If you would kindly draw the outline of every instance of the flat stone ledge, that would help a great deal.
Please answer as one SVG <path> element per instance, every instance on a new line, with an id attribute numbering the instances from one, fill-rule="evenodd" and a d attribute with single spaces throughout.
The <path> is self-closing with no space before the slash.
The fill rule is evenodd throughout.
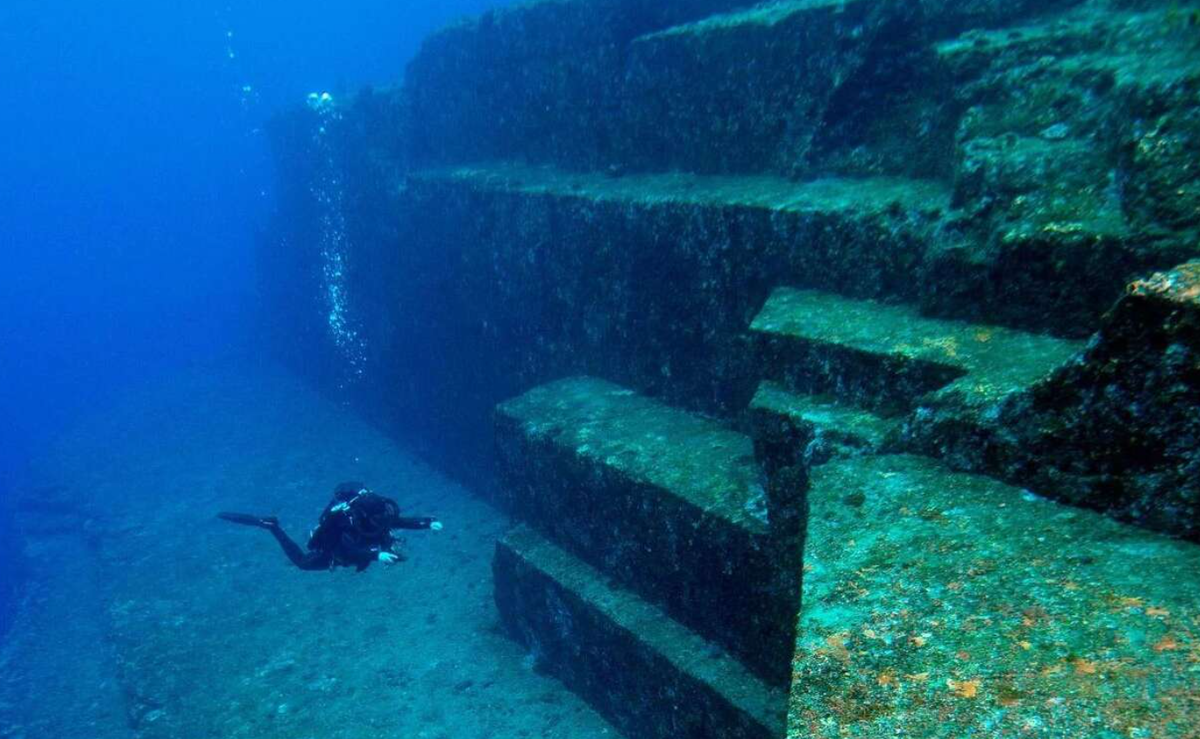
<path id="1" fill-rule="evenodd" d="M 771 683 L 786 684 L 799 594 L 799 543 L 792 527 L 776 536 L 768 519 L 768 490 L 750 438 L 714 422 L 672 408 L 603 380 L 578 376 L 542 386 L 499 406 L 495 419 L 502 506 L 559 545 L 665 610 L 675 619 L 725 647 Z"/>
<path id="2" fill-rule="evenodd" d="M 1200 730 L 1200 569 L 1200 547 L 1121 524 L 1096 513 L 1065 507 L 987 478 L 952 472 L 931 459 L 905 456 L 877 456 L 835 461 L 813 470 L 804 591 L 789 721 L 789 736 L 1015 736 L 1031 733 L 1054 737 L 1186 737 Z"/>
<path id="3" fill-rule="evenodd" d="M 497 607 L 508 632 L 531 651 L 539 666 L 557 677 L 631 737 L 654 739 L 694 738 L 773 739 L 783 736 L 786 699 L 784 691 L 770 688 L 734 660 L 632 593 L 611 587 L 600 573 L 525 527 L 518 527 L 498 543 L 494 563 Z"/>

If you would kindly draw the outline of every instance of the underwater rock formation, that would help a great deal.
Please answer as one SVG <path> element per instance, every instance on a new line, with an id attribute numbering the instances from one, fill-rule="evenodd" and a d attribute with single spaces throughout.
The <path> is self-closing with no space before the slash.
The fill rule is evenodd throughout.
<path id="1" fill-rule="evenodd" d="M 696 715 L 736 736 L 755 736 L 770 724 L 727 690 L 732 672 L 704 675 L 703 642 L 741 670 L 742 699 L 792 679 L 788 735 L 933 735 L 947 716 L 957 736 L 994 730 L 994 711 L 1032 730 L 1053 724 L 1078 737 L 1094 718 L 1116 735 L 1186 735 L 1185 705 L 1197 696 L 1179 647 L 1134 654 L 1138 639 L 1106 641 L 1115 628 L 1182 646 L 1163 615 L 1139 625 L 1123 602 L 1153 603 L 1154 613 L 1196 614 L 1194 582 L 1172 595 L 1169 577 L 1128 580 L 1114 541 L 1187 572 L 1200 530 L 1196 307 L 1200 55 L 1192 6 L 1152 0 L 669 2 L 569 0 L 527 3 L 460 24 L 430 38 L 399 87 L 341 100 L 321 131 L 328 156 L 313 162 L 312 110 L 283 115 L 273 126 L 284 174 L 280 229 L 262 251 L 285 358 L 333 386 L 341 382 L 322 297 L 321 208 L 337 202 L 346 252 L 337 272 L 364 351 L 363 374 L 347 388 L 360 405 L 443 467 L 493 496 L 528 525 L 496 551 L 497 602 L 509 631 L 631 736 L 715 736 Z M 735 434 L 748 477 L 757 477 L 769 530 L 789 534 L 788 548 L 717 524 L 721 485 L 707 489 L 688 461 L 721 434 Z M 623 683 L 624 715 L 595 687 L 615 673 L 661 665 L 698 713 L 683 715 L 647 683 Z M 981 615 L 929 650 L 944 604 Z M 1025 618 L 1060 635 L 1071 620 L 1084 636 L 1004 641 Z M 629 613 L 664 620 L 658 642 L 629 635 Z M 571 405 L 570 377 L 596 377 L 588 395 L 622 400 Z M 890 617 L 867 608 L 898 587 L 913 607 Z M 741 584 L 697 576 L 695 562 L 739 573 Z M 1153 698 L 1138 679 L 1163 673 L 1175 692 Z M 737 585 L 753 609 L 734 613 L 722 588 Z M 682 418 L 706 430 L 688 442 L 674 440 Z M 1018 584 L 1037 581 L 1036 602 L 1017 607 Z M 800 648 L 787 671 L 789 632 L 795 626 Z M 313 197 L 330 180 L 342 188 L 336 199 Z M 1059 562 L 1076 540 L 1090 552 Z M 979 500 L 957 507 L 954 491 Z"/>
<path id="2" fill-rule="evenodd" d="M 1194 261 L 1130 284 L 1127 294 L 1116 304 L 1080 359 L 1070 363 L 1028 393 L 1003 406 L 995 422 L 1004 451 L 996 470 L 1040 490 L 1113 513 L 1119 517 L 1200 541 L 1200 385 L 1200 262 Z"/>

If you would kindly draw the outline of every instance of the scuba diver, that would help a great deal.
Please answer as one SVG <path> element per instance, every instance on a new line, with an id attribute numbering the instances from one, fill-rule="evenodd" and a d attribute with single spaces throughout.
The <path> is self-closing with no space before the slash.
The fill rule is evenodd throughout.
<path id="1" fill-rule="evenodd" d="M 360 573 L 376 560 L 389 566 L 406 558 L 392 548 L 397 544 L 391 532 L 398 529 L 439 531 L 442 527 L 435 517 L 409 518 L 400 516 L 399 506 L 394 500 L 375 494 L 359 482 L 344 482 L 335 487 L 333 500 L 327 505 L 310 537 L 305 551 L 284 532 L 277 518 L 224 512 L 218 514 L 218 518 L 235 523 L 266 529 L 276 538 L 289 560 L 300 569 L 310 571 L 330 569 L 340 566 L 354 566 Z"/>

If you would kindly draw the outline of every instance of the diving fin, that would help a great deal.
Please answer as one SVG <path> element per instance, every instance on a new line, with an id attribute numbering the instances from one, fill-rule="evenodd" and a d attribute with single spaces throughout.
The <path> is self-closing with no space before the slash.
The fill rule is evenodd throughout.
<path id="1" fill-rule="evenodd" d="M 278 525 L 278 519 L 271 517 L 267 517 L 248 514 L 227 512 L 217 513 L 217 517 L 223 520 L 242 525 L 245 525 L 268 529 Z"/>

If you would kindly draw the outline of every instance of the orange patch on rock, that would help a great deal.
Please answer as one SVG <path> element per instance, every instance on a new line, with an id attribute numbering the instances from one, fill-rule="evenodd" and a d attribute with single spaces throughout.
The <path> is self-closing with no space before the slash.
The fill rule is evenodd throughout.
<path id="1" fill-rule="evenodd" d="M 1166 636 L 1153 646 L 1153 650 L 1159 653 L 1178 650 L 1180 646 L 1174 638 L 1170 636 Z"/>
<path id="2" fill-rule="evenodd" d="M 1072 663 L 1076 674 L 1083 675 L 1089 675 L 1096 674 L 1098 670 L 1097 664 L 1094 662 L 1080 658 L 1076 658 Z"/>
<path id="3" fill-rule="evenodd" d="M 977 697 L 981 682 L 979 679 L 975 679 L 962 681 L 956 681 L 949 678 L 946 682 L 947 686 L 957 697 L 969 699 L 973 699 Z"/>

